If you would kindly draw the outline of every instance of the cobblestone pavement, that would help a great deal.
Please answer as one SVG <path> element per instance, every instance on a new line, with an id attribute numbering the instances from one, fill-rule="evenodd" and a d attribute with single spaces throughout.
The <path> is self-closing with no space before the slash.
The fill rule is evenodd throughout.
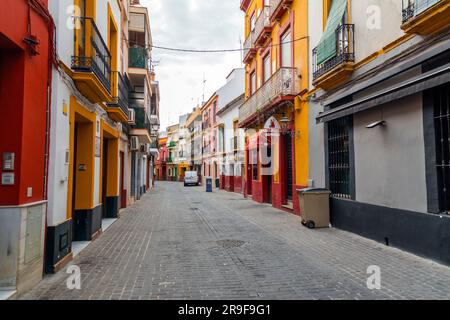
<path id="1" fill-rule="evenodd" d="M 203 188 L 184 188 L 182 184 L 160 182 L 154 190 L 135 205 L 125 210 L 121 218 L 74 259 L 73 263 L 82 269 L 82 290 L 68 290 L 66 284 L 68 276 L 65 269 L 54 275 L 48 276 L 22 299 L 278 299 L 450 299 L 450 268 L 336 229 L 308 230 L 301 225 L 298 217 L 245 199 L 240 195 L 221 191 L 210 194 L 203 193 Z M 375 264 L 381 268 L 382 290 L 368 290 L 366 283 L 368 276 L 367 267 Z"/>

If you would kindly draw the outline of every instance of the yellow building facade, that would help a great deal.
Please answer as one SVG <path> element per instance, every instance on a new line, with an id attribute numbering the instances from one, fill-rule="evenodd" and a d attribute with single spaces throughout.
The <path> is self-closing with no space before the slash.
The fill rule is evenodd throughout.
<path id="1" fill-rule="evenodd" d="M 242 0 L 241 8 L 245 13 L 245 28 L 246 40 L 244 46 L 244 60 L 246 71 L 246 101 L 240 109 L 239 126 L 246 129 L 246 154 L 245 195 L 258 202 L 270 203 L 275 207 L 299 214 L 299 206 L 296 190 L 308 186 L 308 104 L 304 96 L 308 90 L 308 0 L 275 0 L 270 2 L 262 0 Z"/>

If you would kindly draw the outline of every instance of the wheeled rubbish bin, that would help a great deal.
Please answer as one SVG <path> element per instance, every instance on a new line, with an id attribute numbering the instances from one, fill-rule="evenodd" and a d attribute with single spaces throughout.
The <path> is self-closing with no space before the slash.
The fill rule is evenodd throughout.
<path id="1" fill-rule="evenodd" d="M 206 187 L 206 192 L 210 193 L 213 192 L 213 185 L 212 178 L 210 177 L 205 177 Z"/>
<path id="2" fill-rule="evenodd" d="M 300 207 L 302 220 L 302 224 L 310 229 L 319 228 L 328 228 L 330 224 L 330 198 L 331 192 L 326 189 L 316 189 L 311 188 L 307 189 L 297 190 L 299 197 Z"/>

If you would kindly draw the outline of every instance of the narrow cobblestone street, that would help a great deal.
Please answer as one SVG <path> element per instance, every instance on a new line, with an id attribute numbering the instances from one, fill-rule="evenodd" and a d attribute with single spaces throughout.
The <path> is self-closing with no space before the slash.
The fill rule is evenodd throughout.
<path id="1" fill-rule="evenodd" d="M 65 268 L 55 275 L 48 276 L 22 299 L 406 299 L 450 299 L 450 268 L 432 262 L 342 231 L 332 229 L 311 231 L 301 226 L 298 217 L 244 199 L 241 195 L 218 191 L 209 195 L 200 187 L 183 188 L 183 184 L 161 182 L 140 202 L 124 211 L 120 219 L 76 257 L 72 263 L 80 267 L 82 274 L 82 290 L 69 290 L 66 286 L 67 273 Z M 367 268 L 371 265 L 381 266 L 382 290 L 367 290 Z"/>

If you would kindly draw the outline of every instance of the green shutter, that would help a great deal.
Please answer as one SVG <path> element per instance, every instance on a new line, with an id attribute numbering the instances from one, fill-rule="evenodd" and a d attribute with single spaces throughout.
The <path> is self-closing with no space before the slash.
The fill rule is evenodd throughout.
<path id="1" fill-rule="evenodd" d="M 334 57 L 336 54 L 336 31 L 341 23 L 347 8 L 347 0 L 333 0 L 326 27 L 321 39 L 317 48 L 317 65 L 319 65 Z"/>

